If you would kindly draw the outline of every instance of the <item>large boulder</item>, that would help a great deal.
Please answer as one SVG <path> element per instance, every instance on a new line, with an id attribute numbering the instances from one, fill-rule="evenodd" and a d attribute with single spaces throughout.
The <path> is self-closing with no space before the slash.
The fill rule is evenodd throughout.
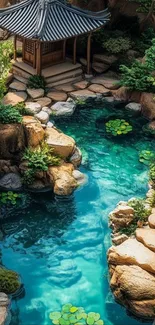
<path id="1" fill-rule="evenodd" d="M 72 193 L 75 189 L 77 186 L 77 182 L 73 176 L 72 175 L 74 169 L 73 165 L 68 163 L 69 164 L 65 163 L 60 166 L 56 167 L 57 166 L 51 167 L 49 167 L 49 169 L 48 173 L 50 178 L 53 183 L 54 180 L 54 193 L 58 195 L 62 195 L 64 196 L 72 194 Z"/>
<path id="2" fill-rule="evenodd" d="M 27 108 L 32 115 L 39 113 L 41 110 L 41 105 L 37 102 L 26 102 L 25 104 L 26 110 Z"/>
<path id="3" fill-rule="evenodd" d="M 141 104 L 133 102 L 130 103 L 125 106 L 125 110 L 126 109 L 130 112 L 135 116 L 139 115 L 141 112 Z"/>
<path id="4" fill-rule="evenodd" d="M 119 204 L 110 214 L 109 216 L 110 218 L 110 225 L 113 229 L 114 231 L 118 231 L 122 228 L 127 226 L 133 221 L 134 217 L 134 210 L 133 208 L 126 205 Z"/>
<path id="5" fill-rule="evenodd" d="M 147 272 L 138 266 L 132 265 L 122 265 L 120 266 L 116 266 L 111 279 L 110 284 L 112 290 L 115 298 L 119 303 L 127 307 L 131 312 L 137 316 L 144 318 L 155 318 L 155 276 Z"/>
<path id="6" fill-rule="evenodd" d="M 22 124 L 0 124 L 0 159 L 11 159 L 18 160 L 21 153 L 24 150 L 25 146 L 25 136 L 23 126 Z"/>
<path id="7" fill-rule="evenodd" d="M 140 228 L 136 230 L 136 236 L 137 240 L 144 244 L 147 247 L 151 250 L 155 252 L 155 229 L 145 228 Z"/>
<path id="8" fill-rule="evenodd" d="M 126 265 L 124 264 L 131 265 L 137 265 L 141 267 L 143 269 L 154 274 L 155 274 L 155 253 L 153 252 L 135 239 L 129 239 L 117 246 L 113 246 L 109 249 L 108 254 L 108 261 L 110 265 Z"/>
<path id="9" fill-rule="evenodd" d="M 54 153 L 58 154 L 61 157 L 66 158 L 72 155 L 73 151 L 74 151 L 75 143 L 74 139 L 68 136 L 54 128 L 47 128 L 45 132 L 46 137 L 46 141 L 48 145 L 52 147 L 54 149 Z"/>
<path id="10" fill-rule="evenodd" d="M 142 106 L 142 112 L 145 117 L 151 120 L 153 120 L 155 117 L 155 107 L 154 94 L 152 93 L 144 93 L 146 92 L 142 93 L 140 101 Z"/>
<path id="11" fill-rule="evenodd" d="M 41 111 L 34 116 L 43 124 L 47 124 L 49 120 L 49 116 L 48 112 L 46 112 L 42 110 L 43 111 Z"/>
<path id="12" fill-rule="evenodd" d="M 23 122 L 26 138 L 26 145 L 29 147 L 35 147 L 39 145 L 44 138 L 45 132 L 41 125 L 41 124 L 35 117 L 29 116 L 24 116 L 23 118 Z"/>
<path id="13" fill-rule="evenodd" d="M 19 174 L 11 173 L 9 173 L 5 175 L 1 178 L 0 179 L 0 188 L 3 190 L 20 190 L 22 187 L 22 183 L 21 178 Z"/>
<path id="14" fill-rule="evenodd" d="M 8 312 L 8 307 L 10 303 L 10 301 L 8 297 L 5 293 L 0 292 L 0 325 L 3 325 L 7 323 L 5 322 L 7 318 Z"/>

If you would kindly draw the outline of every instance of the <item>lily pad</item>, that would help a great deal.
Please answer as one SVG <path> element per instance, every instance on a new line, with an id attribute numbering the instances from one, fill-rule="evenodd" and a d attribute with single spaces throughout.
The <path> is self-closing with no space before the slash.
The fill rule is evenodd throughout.
<path id="1" fill-rule="evenodd" d="M 61 317 L 66 320 L 70 319 L 69 318 L 69 314 L 67 313 L 62 313 L 62 316 Z"/>
<path id="2" fill-rule="evenodd" d="M 95 321 L 93 317 L 89 317 L 88 315 L 87 320 L 87 324 L 89 325 L 93 325 Z"/>
<path id="3" fill-rule="evenodd" d="M 59 324 L 62 325 L 69 325 L 71 323 L 69 321 L 64 319 L 64 318 L 61 317 L 59 320 Z"/>
<path id="4" fill-rule="evenodd" d="M 52 312 L 51 314 L 50 312 L 49 318 L 52 320 L 59 320 L 57 319 L 61 318 L 61 313 L 59 312 Z"/>
<path id="5" fill-rule="evenodd" d="M 101 319 L 97 321 L 96 320 L 95 325 L 104 325 L 103 319 L 102 321 Z"/>
<path id="6" fill-rule="evenodd" d="M 78 308 L 74 306 L 72 306 L 69 311 L 72 313 L 76 313 L 74 312 L 78 311 Z"/>
<path id="7" fill-rule="evenodd" d="M 68 304 L 63 305 L 62 310 L 62 312 L 66 312 L 64 313 L 70 312 L 70 308 L 72 307 L 72 304 L 68 303 Z"/>
<path id="8" fill-rule="evenodd" d="M 55 319 L 57 320 L 52 320 L 52 323 L 55 325 L 59 325 L 59 319 Z"/>
<path id="9" fill-rule="evenodd" d="M 71 315 L 69 319 L 70 324 L 74 324 L 77 323 L 78 320 L 77 319 L 74 315 Z"/>

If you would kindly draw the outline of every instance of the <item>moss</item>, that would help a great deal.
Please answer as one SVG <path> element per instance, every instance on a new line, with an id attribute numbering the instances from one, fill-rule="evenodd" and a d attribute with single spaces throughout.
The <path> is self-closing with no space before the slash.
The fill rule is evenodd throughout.
<path id="1" fill-rule="evenodd" d="M 3 293 L 10 294 L 15 293 L 20 286 L 19 277 L 17 273 L 13 271 L 1 268 L 0 269 L 0 292 L 5 292 Z"/>

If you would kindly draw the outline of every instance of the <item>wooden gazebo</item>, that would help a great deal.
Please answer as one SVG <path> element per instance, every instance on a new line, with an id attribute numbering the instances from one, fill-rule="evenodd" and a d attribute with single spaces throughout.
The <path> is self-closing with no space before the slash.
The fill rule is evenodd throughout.
<path id="1" fill-rule="evenodd" d="M 66 40 L 70 38 L 74 38 L 73 49 L 73 64 L 76 64 L 76 49 L 77 37 L 82 34 L 88 34 L 87 49 L 87 73 L 90 74 L 90 61 L 91 39 L 91 33 L 105 25 L 109 20 L 110 15 L 107 9 L 96 13 L 80 9 L 58 0 L 26 0 L 18 4 L 4 9 L 0 9 L 0 27 L 6 29 L 15 35 L 14 50 L 14 59 L 16 60 L 17 39 L 21 40 L 23 45 L 22 50 L 22 61 L 33 67 L 39 76 L 44 68 L 65 61 L 66 53 Z"/>

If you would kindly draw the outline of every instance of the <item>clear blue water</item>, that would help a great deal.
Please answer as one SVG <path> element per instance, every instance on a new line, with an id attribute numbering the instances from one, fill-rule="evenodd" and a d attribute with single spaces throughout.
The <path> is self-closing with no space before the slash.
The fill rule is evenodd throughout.
<path id="1" fill-rule="evenodd" d="M 65 303 L 70 302 L 79 306 L 83 306 L 86 310 L 99 312 L 105 321 L 105 325 L 137 325 L 143 323 L 126 315 L 125 310 L 114 302 L 110 293 L 108 282 L 108 274 L 106 258 L 106 252 L 110 245 L 110 231 L 108 227 L 108 214 L 120 200 L 127 200 L 133 196 L 143 197 L 147 190 L 147 169 L 144 165 L 139 163 L 138 156 L 139 150 L 153 147 L 151 140 L 146 137 L 142 136 L 141 127 L 142 120 L 134 120 L 134 130 L 133 134 L 121 139 L 109 139 L 105 136 L 103 119 L 110 114 L 119 114 L 119 110 L 114 111 L 101 106 L 99 109 L 88 109 L 78 110 L 72 118 L 56 121 L 56 125 L 66 133 L 74 137 L 83 153 L 83 162 L 80 169 L 88 176 L 88 182 L 80 188 L 69 198 L 63 198 L 53 197 L 52 193 L 46 193 L 32 194 L 28 205 L 10 216 L 2 223 L 3 237 L 0 243 L 2 251 L 2 260 L 4 265 L 19 272 L 25 287 L 25 294 L 12 302 L 12 318 L 11 325 L 47 325 L 52 324 L 48 317 L 50 311 L 57 311 Z"/>

